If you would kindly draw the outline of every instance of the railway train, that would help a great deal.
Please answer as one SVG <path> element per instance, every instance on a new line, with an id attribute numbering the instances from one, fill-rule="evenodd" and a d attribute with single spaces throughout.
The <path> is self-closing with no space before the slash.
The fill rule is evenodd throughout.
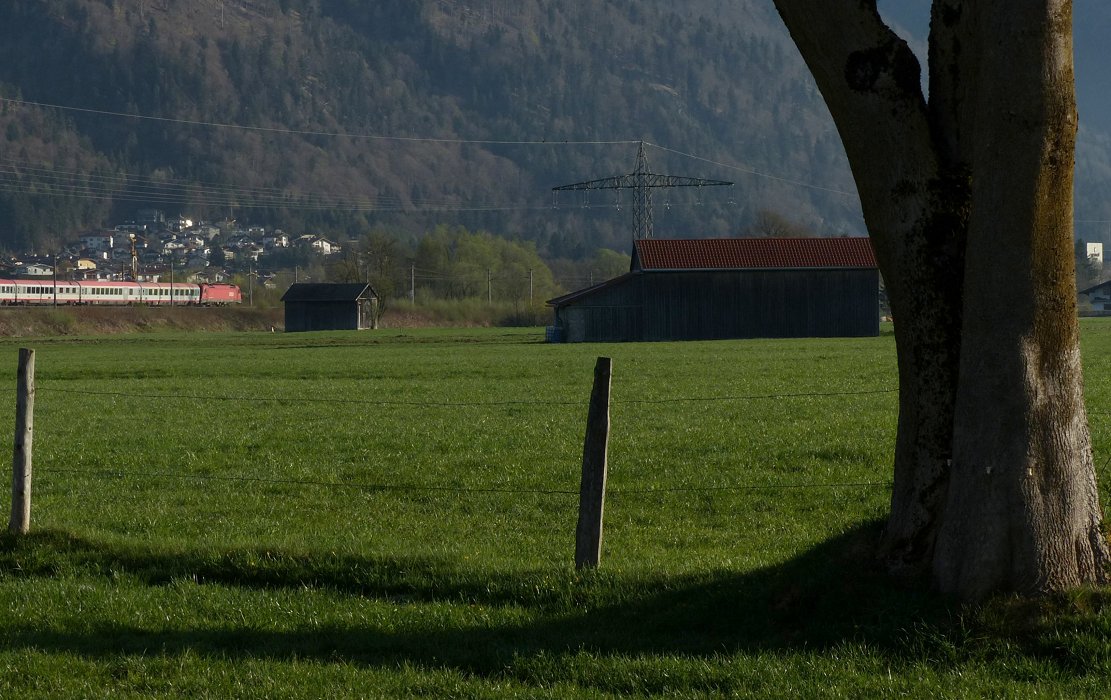
<path id="1" fill-rule="evenodd" d="M 0 279 L 0 305 L 87 305 L 110 306 L 114 305 L 199 306 L 220 306 L 240 303 L 242 299 L 241 290 L 234 284 L 155 283 L 120 281 L 81 281 L 9 279 Z"/>

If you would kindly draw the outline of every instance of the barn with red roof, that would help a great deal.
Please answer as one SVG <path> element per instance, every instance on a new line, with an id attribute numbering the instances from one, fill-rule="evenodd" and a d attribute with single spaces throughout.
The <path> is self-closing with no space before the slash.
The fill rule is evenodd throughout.
<path id="1" fill-rule="evenodd" d="M 655 341 L 771 337 L 851 337 L 879 335 L 879 275 L 870 240 L 862 237 L 838 238 L 658 239 L 635 240 L 630 272 L 614 279 L 547 301 L 554 310 L 554 324 L 549 330 L 549 340 L 571 342 Z"/>

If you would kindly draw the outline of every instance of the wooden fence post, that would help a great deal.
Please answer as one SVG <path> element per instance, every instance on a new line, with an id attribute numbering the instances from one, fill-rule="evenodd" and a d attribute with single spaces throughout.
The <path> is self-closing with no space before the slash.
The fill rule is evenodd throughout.
<path id="1" fill-rule="evenodd" d="M 611 374 L 612 367 L 611 358 L 599 357 L 595 367 L 593 388 L 589 407 L 583 455 L 575 560 L 577 570 L 585 567 L 596 568 L 600 561 L 605 490 L 607 471 L 607 452 L 610 423 L 609 413 Z"/>
<path id="2" fill-rule="evenodd" d="M 34 381 L 35 359 L 34 349 L 20 348 L 19 355 L 15 436 L 13 454 L 12 508 L 9 531 L 16 534 L 26 534 L 30 527 L 32 468 L 33 422 L 35 388 Z"/>

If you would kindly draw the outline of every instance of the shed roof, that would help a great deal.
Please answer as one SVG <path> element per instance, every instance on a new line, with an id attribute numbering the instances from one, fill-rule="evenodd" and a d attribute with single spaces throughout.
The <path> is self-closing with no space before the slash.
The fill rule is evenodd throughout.
<path id="1" fill-rule="evenodd" d="M 556 307 L 561 306 L 577 299 L 591 295 L 604 289 L 618 285 L 634 275 L 634 273 L 630 272 L 588 287 L 548 300 L 545 304 Z"/>
<path id="2" fill-rule="evenodd" d="M 377 296 L 369 284 L 363 283 L 296 283 L 290 286 L 280 300 L 284 302 L 338 302 L 355 301 L 369 291 L 371 296 Z"/>
<path id="3" fill-rule="evenodd" d="M 1111 288 L 1111 279 L 1103 282 L 1099 283 L 1082 290 L 1079 290 L 1078 294 L 1082 294 L 1086 295 L 1099 290 L 1107 288 Z"/>
<path id="4" fill-rule="evenodd" d="M 646 271 L 681 270 L 840 268 L 873 268 L 877 266 L 869 238 L 864 237 L 840 238 L 719 238 L 697 239 L 641 239 L 634 242 L 633 268 Z"/>

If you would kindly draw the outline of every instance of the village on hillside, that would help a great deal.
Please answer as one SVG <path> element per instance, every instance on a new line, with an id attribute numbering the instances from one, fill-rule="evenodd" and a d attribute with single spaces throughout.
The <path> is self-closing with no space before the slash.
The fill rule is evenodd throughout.
<path id="1" fill-rule="evenodd" d="M 230 280 L 234 271 L 255 268 L 259 285 L 272 285 L 276 274 L 257 270 L 260 257 L 285 251 L 300 251 L 321 256 L 331 256 L 341 252 L 341 246 L 323 236 L 314 234 L 290 235 L 280 229 L 270 229 L 260 226 L 242 226 L 232 218 L 215 222 L 197 221 L 181 216 L 167 218 L 161 210 L 143 209 L 137 212 L 134 219 L 112 227 L 85 232 L 54 255 L 31 252 L 9 256 L 0 262 L 0 274 L 15 277 L 51 277 L 57 274 L 58 279 L 115 281 L 128 280 L 155 282 L 175 276 L 182 281 L 216 283 Z"/>

